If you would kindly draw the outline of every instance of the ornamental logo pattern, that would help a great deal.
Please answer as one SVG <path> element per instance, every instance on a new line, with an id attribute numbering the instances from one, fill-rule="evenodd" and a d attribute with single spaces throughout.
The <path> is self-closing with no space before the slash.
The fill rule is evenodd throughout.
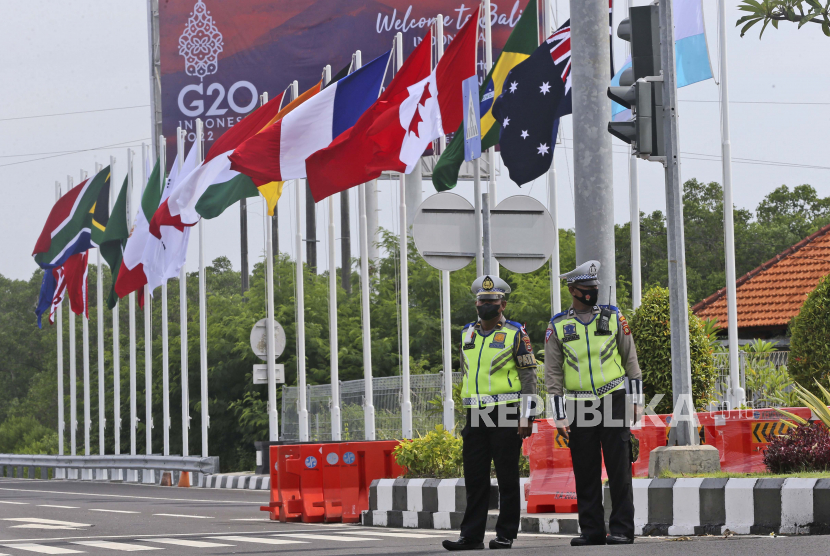
<path id="1" fill-rule="evenodd" d="M 202 81 L 205 76 L 215 74 L 218 70 L 218 56 L 223 50 L 223 37 L 217 28 L 203 0 L 198 0 L 194 6 L 183 32 L 179 39 L 179 54 L 185 58 L 185 70 L 187 75 L 198 76 Z"/>

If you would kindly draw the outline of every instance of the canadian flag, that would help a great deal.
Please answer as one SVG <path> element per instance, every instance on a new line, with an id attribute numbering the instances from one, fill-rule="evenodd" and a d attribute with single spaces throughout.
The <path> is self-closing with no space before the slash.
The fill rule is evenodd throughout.
<path id="1" fill-rule="evenodd" d="M 475 75 L 479 14 L 478 8 L 451 42 L 444 56 L 430 73 L 429 60 L 432 33 L 427 33 L 422 43 L 416 48 L 376 103 L 364 113 L 354 126 L 340 135 L 330 146 L 311 155 L 306 161 L 309 188 L 317 202 L 333 194 L 376 178 L 385 171 L 410 173 L 430 143 L 444 134 L 445 129 L 456 130 L 463 119 L 463 101 L 462 82 Z"/>

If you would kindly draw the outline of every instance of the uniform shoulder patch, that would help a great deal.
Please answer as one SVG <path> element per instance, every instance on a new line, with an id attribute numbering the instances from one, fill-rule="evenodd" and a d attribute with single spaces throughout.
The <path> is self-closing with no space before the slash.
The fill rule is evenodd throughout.
<path id="1" fill-rule="evenodd" d="M 625 317 L 622 313 L 618 312 L 618 317 L 624 334 L 627 335 L 631 335 L 631 332 L 630 327 Z"/>
<path id="2" fill-rule="evenodd" d="M 545 338 L 545 339 L 546 344 L 549 340 L 553 332 L 553 329 L 549 327 L 546 331 Z"/>

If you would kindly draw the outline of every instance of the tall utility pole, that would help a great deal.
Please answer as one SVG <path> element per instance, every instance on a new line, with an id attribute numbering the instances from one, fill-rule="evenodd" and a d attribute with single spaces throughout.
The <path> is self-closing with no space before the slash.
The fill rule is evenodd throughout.
<path id="1" fill-rule="evenodd" d="M 677 93 L 672 0 L 659 0 L 659 7 L 662 69 L 663 77 L 663 115 L 666 156 L 665 178 L 666 188 L 668 252 L 668 277 L 670 297 L 670 320 L 673 402 L 676 426 L 672 427 L 668 445 L 690 446 L 699 444 L 697 432 L 691 421 L 694 410 L 691 394 L 691 373 L 688 307 L 683 220 L 683 202 L 679 154 L 679 137 L 677 115 Z"/>
<path id="2" fill-rule="evenodd" d="M 574 146 L 574 167 L 576 264 L 593 259 L 601 262 L 599 278 L 604 287 L 610 285 L 612 289 L 610 304 L 615 304 L 615 267 L 612 142 L 610 134 L 601 132 L 609 126 L 611 110 L 607 89 L 611 71 L 607 0 L 570 0 L 571 20 L 572 83 Z"/>

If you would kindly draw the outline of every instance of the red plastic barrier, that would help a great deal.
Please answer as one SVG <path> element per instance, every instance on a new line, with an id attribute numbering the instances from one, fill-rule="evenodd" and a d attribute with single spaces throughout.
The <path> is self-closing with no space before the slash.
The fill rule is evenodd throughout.
<path id="1" fill-rule="evenodd" d="M 277 502 L 279 510 L 278 516 L 281 522 L 294 522 L 301 521 L 303 507 L 301 502 L 300 483 L 300 475 L 289 472 L 290 462 L 299 461 L 300 455 L 300 445 L 281 445 L 276 447 L 277 451 L 276 465 L 273 459 L 271 464 L 276 466 L 277 478 L 277 484 L 272 483 L 270 488 L 277 490 Z"/>
<path id="2" fill-rule="evenodd" d="M 340 468 L 340 488 L 342 504 L 342 521 L 346 523 L 354 523 L 359 522 L 362 511 L 369 509 L 369 488 L 373 480 L 384 478 L 395 478 L 401 476 L 405 470 L 397 464 L 392 451 L 401 442 L 397 440 L 383 441 L 349 442 L 342 445 L 341 451 L 343 464 Z"/>
<path id="3" fill-rule="evenodd" d="M 639 442 L 638 456 L 637 460 L 632 462 L 632 475 L 636 477 L 644 477 L 648 475 L 648 470 L 651 451 L 658 447 L 666 445 L 668 428 L 663 420 L 650 417 L 644 417 L 631 432 Z"/>
<path id="4" fill-rule="evenodd" d="M 324 521 L 328 523 L 341 521 L 342 515 L 341 470 L 343 465 L 342 454 L 342 444 L 324 444 L 322 447 L 321 459 L 322 471 L 322 483 L 323 497 L 322 506 L 324 510 Z"/>
<path id="5" fill-rule="evenodd" d="M 269 516 L 271 520 L 279 520 L 279 515 L 281 503 L 279 499 L 279 489 L 276 488 L 279 482 L 278 463 L 278 446 L 271 446 L 269 450 L 269 460 L 271 463 L 269 471 L 270 481 L 270 500 L 268 506 L 261 506 L 259 510 L 269 512 Z"/>

